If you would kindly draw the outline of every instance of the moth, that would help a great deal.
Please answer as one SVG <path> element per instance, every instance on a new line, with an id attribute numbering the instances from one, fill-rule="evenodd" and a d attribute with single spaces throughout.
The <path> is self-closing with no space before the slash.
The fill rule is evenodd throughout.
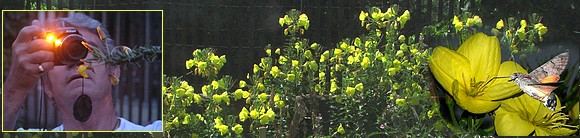
<path id="1" fill-rule="evenodd" d="M 510 79 L 521 88 L 522 91 L 528 95 L 542 102 L 544 106 L 548 107 L 550 110 L 554 111 L 556 106 L 556 97 L 552 91 L 557 88 L 558 81 L 560 78 L 559 76 L 562 72 L 566 66 L 569 58 L 569 51 L 561 53 L 528 74 L 516 73 L 510 75 Z"/>

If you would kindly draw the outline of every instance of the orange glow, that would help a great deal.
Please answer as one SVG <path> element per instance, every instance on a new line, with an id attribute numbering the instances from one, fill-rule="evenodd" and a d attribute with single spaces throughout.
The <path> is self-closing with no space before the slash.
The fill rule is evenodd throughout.
<path id="1" fill-rule="evenodd" d="M 46 40 L 49 42 L 54 42 L 52 41 L 56 40 L 56 36 L 52 33 L 47 33 L 46 36 Z"/>
<path id="2" fill-rule="evenodd" d="M 57 39 L 55 40 L 54 41 L 54 45 L 57 47 L 61 46 L 62 42 L 61 40 Z"/>

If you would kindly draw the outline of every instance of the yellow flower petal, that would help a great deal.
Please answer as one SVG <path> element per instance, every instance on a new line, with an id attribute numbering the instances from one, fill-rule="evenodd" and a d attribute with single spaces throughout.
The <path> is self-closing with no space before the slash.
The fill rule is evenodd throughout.
<path id="1" fill-rule="evenodd" d="M 493 80 L 488 84 L 487 83 L 488 87 L 484 90 L 485 94 L 480 97 L 481 99 L 492 100 L 499 100 L 507 98 L 513 96 L 513 95 L 521 92 L 521 89 L 515 83 L 511 82 L 509 76 L 514 73 L 518 72 L 521 73 L 526 73 L 527 75 L 527 71 L 524 69 L 518 64 L 512 61 L 506 61 L 501 64 L 498 72 L 497 77 L 506 77 L 504 78 L 497 78 Z"/>
<path id="2" fill-rule="evenodd" d="M 469 82 L 469 78 L 472 78 L 471 75 L 470 63 L 467 58 L 445 47 L 439 46 L 434 49 L 431 57 L 429 60 L 429 66 L 434 75 L 437 80 L 448 92 L 452 92 L 452 85 L 453 81 L 457 80 L 460 86 L 467 88 L 471 87 L 471 83 L 464 83 Z"/>
<path id="3" fill-rule="evenodd" d="M 501 60 L 501 54 L 499 42 L 496 36 L 488 36 L 483 33 L 477 33 L 469 38 L 458 48 L 457 53 L 458 53 L 466 57 L 470 61 L 471 65 L 471 72 L 475 80 L 486 80 L 490 79 L 495 76 L 490 76 L 497 74 Z"/>
<path id="4" fill-rule="evenodd" d="M 88 78 L 89 77 L 87 73 L 86 74 L 86 69 L 87 71 L 88 67 L 84 65 L 80 65 L 77 70 L 78 73 L 84 78 Z"/>
<path id="5" fill-rule="evenodd" d="M 521 94 L 520 96 L 501 101 L 501 107 L 495 112 L 496 116 L 494 121 L 497 133 L 501 136 L 527 136 L 534 132 L 534 135 L 542 136 L 555 135 L 565 136 L 573 134 L 577 131 L 577 126 L 576 129 L 568 127 L 561 126 L 565 121 L 567 117 L 561 113 L 557 113 L 561 108 L 558 96 L 556 96 L 557 105 L 556 108 L 557 111 L 551 111 L 539 101 L 525 94 Z"/>
<path id="6" fill-rule="evenodd" d="M 522 118 L 520 114 L 507 111 L 504 107 L 498 109 L 495 113 L 496 113 L 496 117 L 494 119 L 494 124 L 496 132 L 499 136 L 527 136 L 533 132 L 535 127 L 532 123 Z M 517 128 L 513 127 L 517 126 Z"/>

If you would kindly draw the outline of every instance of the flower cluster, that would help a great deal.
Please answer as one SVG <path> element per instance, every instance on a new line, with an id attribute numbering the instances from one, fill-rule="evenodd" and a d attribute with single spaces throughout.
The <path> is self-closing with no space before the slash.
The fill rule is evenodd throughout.
<path id="1" fill-rule="evenodd" d="M 193 70 L 194 74 L 198 75 L 202 75 L 203 77 L 207 77 L 216 75 L 221 68 L 223 67 L 227 60 L 226 59 L 225 55 L 219 56 L 218 56 L 213 53 L 214 49 L 205 49 L 201 50 L 197 49 L 192 54 L 195 58 L 187 60 L 185 64 L 186 69 L 191 69 L 192 67 L 196 67 Z"/>

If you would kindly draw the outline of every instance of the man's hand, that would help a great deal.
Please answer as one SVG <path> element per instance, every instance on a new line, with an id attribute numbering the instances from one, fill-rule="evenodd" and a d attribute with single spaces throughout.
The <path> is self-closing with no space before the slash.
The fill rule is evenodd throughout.
<path id="1" fill-rule="evenodd" d="M 14 128 L 20 106 L 22 105 L 28 94 L 34 87 L 37 83 L 42 73 L 53 69 L 54 65 L 53 61 L 54 55 L 52 51 L 53 47 L 53 44 L 43 39 L 35 39 L 39 36 L 43 36 L 44 32 L 38 20 L 34 20 L 31 26 L 24 27 L 19 33 L 16 39 L 12 45 L 12 63 L 5 83 L 4 100 L 5 101 L 4 106 L 5 111 L 4 114 L 4 129 L 9 130 L 15 129 Z"/>

